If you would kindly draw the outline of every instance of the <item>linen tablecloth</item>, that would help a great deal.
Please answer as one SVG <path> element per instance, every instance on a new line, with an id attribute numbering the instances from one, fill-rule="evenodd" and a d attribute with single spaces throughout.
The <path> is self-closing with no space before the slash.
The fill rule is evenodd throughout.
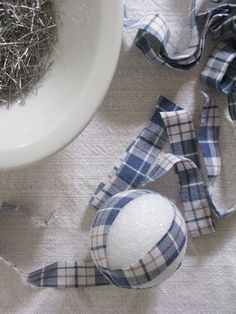
<path id="1" fill-rule="evenodd" d="M 57 261 L 81 261 L 88 254 L 89 230 L 95 210 L 88 206 L 89 198 L 99 182 L 103 180 L 117 162 L 132 139 L 142 130 L 151 114 L 158 96 L 162 94 L 189 110 L 193 115 L 197 127 L 202 101 L 200 94 L 199 74 L 205 63 L 214 43 L 209 43 L 204 57 L 201 63 L 189 72 L 178 72 L 161 66 L 150 64 L 133 45 L 135 30 L 125 30 L 119 64 L 109 91 L 98 113 L 83 133 L 68 147 L 58 154 L 39 164 L 23 170 L 1 173 L 0 178 L 1 199 L 15 203 L 25 208 L 24 212 L 2 212 L 0 218 L 0 247 L 1 255 L 6 257 L 24 271 L 28 272 Z M 189 241 L 187 254 L 182 266 L 172 278 L 154 289 L 142 291 L 128 291 L 109 286 L 105 287 L 84 289 L 34 289 L 24 284 L 18 274 L 1 261 L 0 266 L 0 313 L 79 313 L 83 314 L 102 313 L 223 313 L 236 313 L 236 215 L 234 214 L 220 221 L 216 221 L 216 234 Z M 181 50 L 188 43 L 189 31 L 187 23 L 189 0 L 129 0 L 127 3 L 132 17 L 137 18 L 155 9 L 162 13 L 170 23 L 176 42 Z M 224 207 L 230 207 L 236 200 L 236 137 L 231 125 L 224 118 L 222 108 L 222 122 L 221 145 L 223 161 L 222 174 L 216 185 L 215 192 L 216 201 Z M 181 205 L 178 196 L 178 180 L 173 172 L 149 187 L 166 195 Z M 35 218 L 46 217 L 56 209 L 55 220 L 46 228 L 35 227 L 26 216 L 26 212 Z M 223 106 L 226 100 L 223 96 L 216 94 L 218 104 Z"/>

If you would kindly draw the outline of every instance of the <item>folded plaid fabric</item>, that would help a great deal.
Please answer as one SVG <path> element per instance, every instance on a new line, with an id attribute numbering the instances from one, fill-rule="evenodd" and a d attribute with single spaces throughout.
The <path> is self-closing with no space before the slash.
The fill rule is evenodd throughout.
<path id="1" fill-rule="evenodd" d="M 215 206 L 212 200 L 210 190 L 212 182 L 220 174 L 219 129 L 220 122 L 218 108 L 215 103 L 213 97 L 209 97 L 205 94 L 206 99 L 203 108 L 198 141 L 189 114 L 184 110 L 161 96 L 154 113 L 147 126 L 128 148 L 123 157 L 119 166 L 115 168 L 107 182 L 100 184 L 91 199 L 91 204 L 98 209 L 91 231 L 91 256 L 88 261 L 80 264 L 76 262 L 70 264 L 62 263 L 56 263 L 36 271 L 27 276 L 27 280 L 31 285 L 53 287 L 85 287 L 112 284 L 120 287 L 131 288 L 139 288 L 157 276 L 169 265 L 179 250 L 183 249 L 186 244 L 186 238 L 183 224 L 180 215 L 176 214 L 168 233 L 177 239 L 175 243 L 168 245 L 170 240 L 165 238 L 158 242 L 146 255 L 130 268 L 117 270 L 110 270 L 107 263 L 106 248 L 107 239 L 110 228 L 123 206 L 136 197 L 151 192 L 144 190 L 129 190 L 157 180 L 174 168 L 179 177 L 180 187 L 180 194 L 183 204 L 183 211 L 186 224 L 192 237 L 204 235 L 214 231 L 211 215 L 211 209 L 217 216 L 222 217 L 236 209 L 236 206 L 225 212 Z M 205 187 L 201 173 L 198 148 L 199 144 L 207 170 L 210 185 Z M 171 144 L 173 154 L 166 154 L 160 152 L 167 141 Z M 126 191 L 125 195 L 119 196 L 121 191 Z"/>
<path id="2" fill-rule="evenodd" d="M 126 288 L 139 288 L 156 278 L 161 274 L 176 260 L 176 270 L 180 267 L 179 263 L 177 259 L 180 253 L 185 251 L 187 242 L 185 226 L 183 219 L 179 212 L 176 210 L 171 224 L 167 233 L 141 258 L 133 265 L 125 269 L 111 270 L 108 266 L 106 245 L 110 228 L 124 206 L 134 199 L 146 194 L 152 193 L 151 191 L 143 190 L 134 190 L 122 193 L 122 197 L 119 193 L 114 197 L 109 199 L 105 207 L 100 209 L 95 217 L 91 230 L 91 251 L 92 259 L 80 264 L 76 262 L 71 264 L 63 263 L 56 263 L 36 271 L 30 274 L 27 279 L 28 283 L 36 286 L 53 287 L 86 287 L 106 285 L 111 283 L 119 287 Z"/>
<path id="3" fill-rule="evenodd" d="M 168 136 L 163 123 L 160 113 L 162 109 L 163 102 L 166 109 L 172 111 L 181 109 L 164 98 L 160 98 L 156 109 L 146 128 L 141 133 L 130 145 L 127 149 L 122 159 L 122 163 L 123 167 L 119 166 L 114 168 L 114 176 L 112 173 L 107 183 L 101 183 L 98 187 L 90 201 L 92 205 L 98 209 L 100 209 L 108 198 L 122 191 L 123 191 L 140 186 L 146 179 L 148 173 L 164 145 L 168 140 Z"/>
<path id="4" fill-rule="evenodd" d="M 221 166 L 220 149 L 219 145 L 220 127 L 220 116 L 219 109 L 215 102 L 215 98 L 211 97 L 204 93 L 203 94 L 205 98 L 205 102 L 203 106 L 198 136 L 199 144 L 205 164 L 207 171 L 208 177 L 210 184 L 218 176 L 220 175 Z"/>
<path id="5" fill-rule="evenodd" d="M 209 8 L 205 13 L 197 14 L 196 6 L 197 0 L 192 0 L 190 10 L 190 25 L 192 34 L 190 42 L 187 49 L 180 53 L 174 53 L 177 49 L 171 41 L 171 32 L 164 18 L 160 14 L 156 13 L 151 14 L 138 21 L 131 21 L 125 13 L 124 26 L 132 28 L 138 28 L 138 32 L 136 38 L 136 45 L 149 60 L 160 62 L 174 68 L 184 69 L 188 69 L 194 66 L 201 59 L 202 53 L 205 43 L 206 36 L 210 31 L 214 38 L 218 38 L 227 32 L 232 31 L 234 35 L 234 24 L 236 12 L 236 4 L 221 4 L 213 8 Z"/>
<path id="6" fill-rule="evenodd" d="M 107 199 L 119 192 L 149 183 L 159 178 L 167 173 L 171 168 L 175 167 L 180 180 L 180 195 L 183 202 L 185 220 L 190 234 L 195 237 L 210 233 L 215 230 L 212 223 L 210 210 L 211 206 L 208 199 L 201 174 L 199 168 L 200 167 L 198 157 L 196 136 L 192 122 L 187 112 L 165 98 L 160 97 L 154 114 L 147 126 L 133 143 L 129 147 L 124 156 L 119 167 L 115 167 L 113 174 L 106 183 L 100 183 L 91 200 L 91 204 L 98 209 L 102 206 Z M 174 155 L 169 154 L 161 156 L 156 166 L 152 169 L 163 145 L 168 139 L 171 144 Z"/>
<path id="7" fill-rule="evenodd" d="M 236 122 L 236 60 L 236 39 L 232 39 L 222 42 L 220 42 L 210 57 L 205 68 L 201 74 L 201 81 L 205 84 L 227 95 L 228 95 L 228 109 L 227 116 L 230 122 L 235 126 Z"/>
<path id="8" fill-rule="evenodd" d="M 185 70 L 194 66 L 201 58 L 205 42 L 206 36 L 209 32 L 214 39 L 220 39 L 221 40 L 217 47 L 209 59 L 206 67 L 201 75 L 201 81 L 206 84 L 228 95 L 228 111 L 226 115 L 231 123 L 236 127 L 236 91 L 235 87 L 236 75 L 236 66 L 235 62 L 236 52 L 236 33 L 235 29 L 236 17 L 236 3 L 230 3 L 218 4 L 221 2 L 230 2 L 228 1 L 208 1 L 208 3 L 213 2 L 217 3 L 217 7 L 210 8 L 205 12 L 198 14 L 196 8 L 197 0 L 192 0 L 190 10 L 190 24 L 192 35 L 188 48 L 180 53 L 175 53 L 176 49 L 171 41 L 171 32 L 164 18 L 159 13 L 151 14 L 136 22 L 129 19 L 126 12 L 124 22 L 125 26 L 138 28 L 138 32 L 136 38 L 136 45 L 148 59 L 156 61 L 174 68 Z M 222 41 L 222 36 L 230 34 L 230 38 L 226 41 Z"/>
<path id="9" fill-rule="evenodd" d="M 224 210 L 216 206 L 214 200 L 212 190 L 215 180 L 220 174 L 221 163 L 219 142 L 220 128 L 220 117 L 219 110 L 217 106 L 213 97 L 210 97 L 205 94 L 206 100 L 202 110 L 202 117 L 200 126 L 199 131 L 199 143 L 203 158 L 207 169 L 208 179 L 208 189 L 209 197 L 212 203 L 212 209 L 219 218 L 223 218 L 236 210 L 236 204 L 227 210 Z"/>

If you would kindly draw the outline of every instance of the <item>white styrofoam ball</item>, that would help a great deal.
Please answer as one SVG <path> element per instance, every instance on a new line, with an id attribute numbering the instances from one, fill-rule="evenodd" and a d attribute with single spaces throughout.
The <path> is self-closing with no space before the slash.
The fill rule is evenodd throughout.
<path id="1" fill-rule="evenodd" d="M 175 211 L 179 211 L 177 207 L 172 202 L 162 195 L 153 192 L 149 194 L 145 194 L 132 200 L 122 209 L 110 228 L 107 241 L 107 257 L 109 270 L 124 269 L 133 265 L 157 244 L 160 239 L 166 234 L 174 219 Z M 184 257 L 186 249 L 186 244 L 177 257 L 158 277 L 147 283 L 140 286 L 140 288 L 146 288 L 154 286 L 165 280 L 174 273 L 181 263 Z M 119 194 L 121 197 L 122 193 Z"/>

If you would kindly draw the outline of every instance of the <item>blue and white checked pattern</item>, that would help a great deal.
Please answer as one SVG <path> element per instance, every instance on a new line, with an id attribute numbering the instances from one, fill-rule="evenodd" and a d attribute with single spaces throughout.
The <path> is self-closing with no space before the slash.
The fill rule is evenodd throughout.
<path id="1" fill-rule="evenodd" d="M 187 112 L 164 98 L 160 98 L 155 112 L 148 125 L 141 134 L 128 148 L 119 168 L 117 168 L 106 184 L 101 183 L 91 200 L 93 205 L 100 206 L 105 202 L 105 206 L 97 214 L 91 234 L 91 250 L 93 258 L 100 272 L 115 285 L 129 288 L 143 284 L 146 280 L 155 277 L 150 277 L 150 273 L 158 271 L 158 268 L 151 268 L 147 271 L 146 263 L 151 260 L 149 256 L 140 263 L 127 270 L 112 271 L 107 268 L 106 249 L 106 243 L 109 227 L 119 213 L 120 208 L 131 200 L 125 197 L 119 198 L 120 193 L 112 197 L 112 191 L 126 190 L 138 184 L 146 184 L 159 178 L 175 167 L 180 180 L 180 193 L 183 203 L 185 222 L 193 238 L 214 231 L 210 212 L 211 208 L 219 217 L 223 217 L 236 209 L 235 205 L 226 213 L 215 207 L 210 194 L 211 184 L 214 178 L 220 174 L 221 163 L 219 145 L 220 120 L 219 111 L 213 98 L 203 94 L 206 98 L 203 108 L 201 122 L 199 130 L 199 143 L 206 166 L 210 185 L 208 190 L 204 185 L 200 170 L 200 164 L 198 156 L 198 145 L 193 125 Z M 174 154 L 160 154 L 161 148 L 168 137 Z M 145 152 L 148 156 L 142 155 L 144 160 L 137 159 L 137 152 L 143 152 L 142 145 L 149 148 Z M 155 162 L 155 158 L 159 157 L 158 163 L 154 167 L 149 161 Z M 152 146 L 158 148 L 154 157 Z M 140 193 L 139 189 L 131 193 Z M 151 251 L 152 260 L 155 254 Z M 160 265 L 161 270 L 164 265 Z M 114 184 L 116 188 L 112 189 Z"/>
<path id="2" fill-rule="evenodd" d="M 212 55 L 211 55 L 205 68 L 201 74 L 201 81 L 205 84 L 227 95 L 228 95 L 228 110 L 227 115 L 231 123 L 235 126 L 236 120 L 236 60 L 236 39 L 232 39 L 224 42 L 220 42 L 217 46 Z"/>
<path id="3" fill-rule="evenodd" d="M 187 240 L 185 222 L 173 203 L 174 211 L 173 220 L 167 233 L 136 263 L 125 269 L 110 270 L 107 265 L 107 257 L 106 253 L 107 239 L 110 228 L 124 206 L 134 199 L 146 194 L 153 193 L 147 190 L 133 190 L 124 192 L 109 199 L 104 206 L 96 214 L 91 230 L 91 250 L 92 260 L 79 265 L 76 263 L 69 264 L 55 263 L 30 274 L 27 279 L 29 283 L 36 286 L 57 287 L 85 287 L 111 284 L 124 288 L 139 288 L 144 284 L 149 283 L 155 278 L 165 271 L 186 247 Z"/>
<path id="4" fill-rule="evenodd" d="M 219 110 L 215 103 L 215 98 L 205 95 L 206 99 L 203 108 L 202 113 L 202 117 L 200 126 L 199 131 L 199 143 L 203 158 L 207 169 L 209 185 L 208 188 L 209 196 L 211 199 L 212 205 L 212 209 L 218 217 L 222 218 L 228 215 L 236 210 L 236 204 L 226 211 L 218 207 L 214 204 L 214 200 L 212 190 L 215 180 L 220 174 L 221 165 L 220 150 L 219 144 L 220 126 L 220 117 Z"/>
<path id="5" fill-rule="evenodd" d="M 191 40 L 187 49 L 180 53 L 172 52 L 177 50 L 175 46 L 171 43 L 172 37 L 171 32 L 164 18 L 156 12 L 145 17 L 138 21 L 133 21 L 128 18 L 127 13 L 125 14 L 124 25 L 127 27 L 138 28 L 138 32 L 136 38 L 136 45 L 149 60 L 160 62 L 174 68 L 188 69 L 194 66 L 201 58 L 205 42 L 206 36 L 210 31 L 215 39 L 230 31 L 234 32 L 234 24 L 236 12 L 236 4 L 221 4 L 201 14 L 197 14 L 196 9 L 196 0 L 192 0 L 190 10 L 190 25 L 192 33 Z"/>
<path id="6" fill-rule="evenodd" d="M 167 130 L 172 150 L 175 156 L 180 157 L 181 161 L 176 164 L 176 171 L 179 177 L 180 189 L 180 195 L 183 203 L 184 215 L 187 226 L 192 237 L 195 237 L 207 234 L 214 231 L 211 216 L 211 208 L 204 185 L 200 170 L 200 165 L 198 153 L 198 144 L 193 124 L 189 115 L 185 110 L 181 110 L 174 112 L 162 112 L 161 115 Z M 183 157 L 188 159 L 186 160 L 182 160 Z"/>
<path id="7" fill-rule="evenodd" d="M 94 194 L 90 202 L 95 208 L 100 209 L 108 198 L 122 191 L 123 191 L 140 186 L 146 179 L 148 173 L 164 145 L 169 140 L 160 115 L 163 103 L 167 110 L 176 110 L 179 108 L 166 99 L 160 97 L 157 107 L 154 114 L 150 120 L 147 126 L 136 139 L 131 144 L 126 151 L 121 161 L 122 166 L 115 167 L 112 174 L 108 177 L 108 182 L 100 184 Z"/>
<path id="8" fill-rule="evenodd" d="M 194 162 L 189 159 L 182 157 L 178 157 L 174 155 L 170 154 L 163 154 L 158 163 L 153 169 L 145 183 L 153 182 L 170 171 L 174 166 L 177 170 L 177 173 L 179 177 L 180 183 L 180 194 L 183 204 L 183 208 L 185 221 L 188 229 L 192 237 L 196 237 L 208 234 L 215 231 L 212 221 L 210 212 L 211 206 L 208 198 L 208 194 L 205 188 L 200 171 Z"/>
<path id="9" fill-rule="evenodd" d="M 169 230 L 169 233 L 181 239 L 177 241 L 179 249 L 175 251 L 176 245 L 171 245 L 169 249 L 165 251 L 168 246 L 166 242 L 160 242 L 142 259 L 136 264 L 126 270 L 110 270 L 107 265 L 106 246 L 108 234 L 111 226 L 122 208 L 133 199 L 151 191 L 139 190 L 126 191 L 130 189 L 156 180 L 175 167 L 180 181 L 180 193 L 183 204 L 184 218 L 191 235 L 194 237 L 206 234 L 214 231 L 210 212 L 212 208 L 216 213 L 220 212 L 214 206 L 210 198 L 208 191 L 204 185 L 200 170 L 200 163 L 198 157 L 197 143 L 196 136 L 192 122 L 187 112 L 161 96 L 155 111 L 148 125 L 128 148 L 119 167 L 114 169 L 113 174 L 106 184 L 101 183 L 90 202 L 99 209 L 93 223 L 91 231 L 91 258 L 86 262 L 79 265 L 75 263 L 70 264 L 58 263 L 48 266 L 30 274 L 27 279 L 29 283 L 38 286 L 67 287 L 77 287 L 103 285 L 111 283 L 121 287 L 130 288 L 137 288 L 153 279 L 168 266 L 186 241 L 185 228 L 180 216 L 176 216 L 177 221 L 171 225 L 174 229 Z M 219 136 L 219 111 L 212 98 L 206 97 L 199 132 L 199 143 L 207 167 L 209 178 L 216 177 L 220 171 L 220 160 L 218 140 Z M 174 154 L 160 154 L 163 145 L 169 139 Z M 168 258 L 162 258 L 166 251 Z M 122 190 L 124 194 L 119 194 Z"/>
<path id="10" fill-rule="evenodd" d="M 110 270 L 107 265 L 106 247 L 107 243 L 107 237 L 111 226 L 117 216 L 124 206 L 134 199 L 148 193 L 154 193 L 146 190 L 135 190 L 124 192 L 113 197 L 107 201 L 102 209 L 98 211 L 94 221 L 91 233 L 91 253 L 94 261 L 99 270 L 117 286 L 125 288 L 137 288 L 151 281 L 163 272 L 178 256 L 185 246 L 187 241 L 186 234 L 185 224 L 183 219 L 176 209 L 173 221 L 168 231 L 149 252 L 135 264 L 128 268 L 116 270 Z"/>
<path id="11" fill-rule="evenodd" d="M 198 137 L 199 139 L 199 144 L 205 164 L 207 171 L 209 182 L 213 182 L 216 177 L 220 175 L 221 167 L 220 149 L 219 145 L 220 127 L 220 116 L 219 109 L 215 102 L 215 98 L 207 95 L 208 94 L 203 93 L 205 98 L 205 102 L 202 109 L 202 113 L 199 131 Z"/>
<path id="12" fill-rule="evenodd" d="M 190 12 L 190 18 L 192 33 L 192 38 L 190 43 L 189 48 L 180 54 L 174 54 L 172 51 L 176 49 L 171 41 L 171 33 L 169 28 L 164 18 L 159 14 L 151 14 L 138 21 L 131 21 L 125 13 L 125 18 L 124 23 L 126 27 L 133 28 L 138 28 L 139 30 L 136 37 L 136 44 L 138 48 L 142 51 L 147 58 L 153 61 L 157 61 L 175 68 L 188 68 L 192 66 L 196 61 L 199 57 L 199 43 L 200 39 L 198 35 L 199 34 L 196 21 L 196 0 L 193 0 L 191 5 Z"/>
<path id="13" fill-rule="evenodd" d="M 77 262 L 71 263 L 55 263 L 31 273 L 27 277 L 27 282 L 34 286 L 55 287 L 63 287 L 67 288 L 72 287 L 85 287 L 105 285 L 111 284 L 99 271 L 92 260 L 90 260 L 79 264 Z"/>
<path id="14" fill-rule="evenodd" d="M 180 180 L 180 195 L 183 203 L 185 220 L 188 229 L 192 237 L 195 237 L 210 233 L 214 231 L 210 210 L 211 206 L 208 199 L 199 167 L 196 136 L 192 122 L 187 112 L 165 98 L 160 97 L 154 114 L 147 126 L 133 143 L 129 147 L 124 156 L 119 167 L 114 169 L 112 174 L 106 183 L 102 182 L 98 187 L 91 200 L 91 204 L 98 209 L 102 206 L 107 199 L 119 192 L 149 183 L 159 178 L 175 167 Z M 168 139 L 171 144 L 174 155 L 169 154 L 163 155 L 159 155 L 163 145 Z M 154 167 L 155 161 L 159 157 L 157 165 Z"/>
<path id="15" fill-rule="evenodd" d="M 223 35 L 228 34 L 232 36 L 226 41 L 220 41 L 216 49 L 210 57 L 206 67 L 201 75 L 201 81 L 206 84 L 228 95 L 228 111 L 226 115 L 230 122 L 235 126 L 236 124 L 236 92 L 235 88 L 236 74 L 236 65 L 235 61 L 236 53 L 236 33 L 235 29 L 236 17 L 236 4 L 221 4 L 200 14 L 196 13 L 196 0 L 192 0 L 190 10 L 190 25 L 192 33 L 191 40 L 187 49 L 179 54 L 172 51 L 177 51 L 171 41 L 172 36 L 169 28 L 164 18 L 159 13 L 151 14 L 136 22 L 130 20 L 125 11 L 125 18 L 124 22 L 125 26 L 138 28 L 138 32 L 136 38 L 136 45 L 148 59 L 160 62 L 171 67 L 184 70 L 193 67 L 201 58 L 204 47 L 207 33 L 211 33 L 213 39 L 221 39 Z M 224 1 L 207 1 L 219 3 Z"/>
<path id="16" fill-rule="evenodd" d="M 236 64 L 235 60 L 236 56 L 236 41 L 228 41 L 224 42 L 220 42 L 209 58 L 207 64 L 205 68 L 201 74 L 201 81 L 205 84 L 216 89 L 217 90 L 228 95 L 232 94 L 235 88 L 235 84 L 234 79 L 236 76 Z"/>

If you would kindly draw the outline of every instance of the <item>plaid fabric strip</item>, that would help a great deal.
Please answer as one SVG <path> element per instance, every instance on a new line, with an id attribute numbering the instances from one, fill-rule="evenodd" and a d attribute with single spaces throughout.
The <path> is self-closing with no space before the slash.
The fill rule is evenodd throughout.
<path id="1" fill-rule="evenodd" d="M 218 217 L 222 218 L 235 211 L 236 209 L 236 204 L 229 209 L 228 210 L 224 210 L 215 205 L 212 191 L 215 180 L 220 174 L 221 163 L 219 143 L 220 125 L 220 119 L 219 110 L 215 102 L 214 98 L 209 96 L 205 94 L 206 99 L 203 106 L 201 123 L 199 130 L 199 142 L 201 150 L 207 170 L 209 182 L 208 191 L 210 200 L 212 204 L 212 208 L 215 213 Z"/>
<path id="2" fill-rule="evenodd" d="M 184 216 L 190 233 L 194 237 L 214 231 L 209 210 L 209 205 L 199 168 L 195 140 L 195 135 L 191 120 L 185 111 L 161 96 L 155 112 L 148 125 L 141 134 L 129 147 L 123 159 L 121 164 L 107 184 L 100 184 L 101 189 L 97 190 L 91 201 L 102 209 L 97 212 L 91 231 L 91 251 L 92 259 L 81 264 L 75 263 L 70 264 L 56 263 L 32 273 L 28 277 L 28 282 L 37 286 L 64 287 L 77 287 L 102 285 L 112 283 L 118 286 L 129 288 L 139 287 L 148 282 L 164 270 L 186 245 L 185 226 L 179 215 L 177 214 L 167 235 L 136 264 L 126 270 L 110 270 L 107 263 L 106 248 L 107 239 L 110 228 L 120 211 L 126 204 L 135 198 L 150 192 L 143 190 L 126 191 L 126 194 L 120 197 L 119 193 L 111 198 L 114 182 L 125 182 L 114 190 L 118 191 L 127 190 L 136 185 L 151 182 L 168 172 L 171 168 L 176 167 L 180 179 L 181 191 L 181 196 L 184 206 Z M 169 154 L 160 154 L 161 148 L 167 140 L 168 135 L 175 155 Z M 145 160 L 149 162 L 148 167 L 143 167 Z M 159 160 L 154 167 L 157 156 Z M 144 162 L 140 161 L 140 157 L 144 159 Z M 130 173 L 130 169 L 137 169 Z"/>
<path id="3" fill-rule="evenodd" d="M 201 81 L 205 84 L 227 95 L 228 95 L 228 111 L 226 115 L 231 123 L 235 126 L 236 120 L 236 91 L 235 87 L 236 77 L 236 40 L 232 39 L 224 42 L 220 42 L 210 57 L 208 62 L 205 68 L 201 74 Z"/>
<path id="4" fill-rule="evenodd" d="M 201 81 L 205 84 L 218 90 L 219 91 L 228 95 L 232 94 L 235 88 L 236 66 L 235 60 L 236 56 L 236 41 L 232 40 L 231 41 L 221 42 L 219 43 L 213 53 L 210 57 L 205 68 L 201 74 Z"/>
<path id="5" fill-rule="evenodd" d="M 199 169 L 193 161 L 184 157 L 178 157 L 174 155 L 170 154 L 163 154 L 159 159 L 158 163 L 154 168 L 150 174 L 150 178 L 146 181 L 147 183 L 155 181 L 165 174 L 171 169 L 175 167 L 179 176 L 180 182 L 180 196 L 183 203 L 184 212 L 184 216 L 185 220 L 188 230 L 193 238 L 208 234 L 215 231 L 210 213 L 211 206 L 211 202 L 208 198 L 208 194 L 205 188 L 201 174 Z"/>
<path id="6" fill-rule="evenodd" d="M 186 249 L 187 240 L 184 221 L 178 211 L 174 210 L 174 214 L 172 222 L 167 233 L 163 238 L 159 240 L 157 244 L 141 259 L 137 263 L 126 269 L 114 270 L 109 270 L 108 265 L 106 252 L 107 238 L 110 228 L 117 216 L 124 206 L 134 199 L 143 195 L 152 192 L 145 190 L 134 190 L 125 192 L 120 196 L 119 194 L 107 201 L 106 206 L 98 211 L 93 223 L 91 231 L 91 253 L 93 260 L 88 261 L 80 264 L 76 262 L 71 264 L 65 263 L 55 263 L 31 273 L 27 278 L 28 283 L 36 286 L 53 287 L 86 287 L 104 285 L 112 283 L 123 288 L 138 288 L 154 279 L 160 274 L 178 257 L 179 253 Z"/>
<path id="7" fill-rule="evenodd" d="M 190 13 L 190 21 L 192 33 L 191 41 L 188 48 L 180 54 L 175 54 L 176 47 L 174 45 L 171 41 L 171 33 L 163 17 L 157 14 L 151 15 L 139 22 L 134 23 L 132 27 L 138 27 L 138 32 L 136 38 L 136 45 L 143 53 L 148 59 L 164 63 L 172 67 L 177 68 L 188 68 L 192 66 L 196 61 L 199 57 L 199 41 L 198 30 L 195 17 L 196 15 L 196 0 L 193 0 L 191 4 Z"/>
<path id="8" fill-rule="evenodd" d="M 153 279 L 166 269 L 186 246 L 186 234 L 185 225 L 179 213 L 176 212 L 171 225 L 166 235 L 141 259 L 137 263 L 126 269 L 112 270 L 108 267 L 106 252 L 107 240 L 110 228 L 112 224 L 122 208 L 135 198 L 150 193 L 150 191 L 144 190 L 134 190 L 130 191 L 127 191 L 120 196 L 119 194 L 108 200 L 103 208 L 98 211 L 91 231 L 91 254 L 99 270 L 115 285 L 125 288 L 137 288 Z"/>
<path id="9" fill-rule="evenodd" d="M 74 287 L 87 287 L 94 286 L 107 285 L 111 283 L 104 276 L 97 268 L 92 260 L 82 263 L 78 264 L 77 262 L 71 263 L 55 263 L 31 273 L 28 275 L 27 280 L 28 283 L 35 286 L 54 287 L 67 287 L 65 288 Z"/>
<path id="10" fill-rule="evenodd" d="M 134 191 L 126 191 L 121 198 L 119 193 L 114 196 L 106 201 L 105 206 L 100 209 L 97 213 L 93 222 L 93 227 L 91 233 L 91 253 L 93 258 L 96 262 L 97 267 L 101 268 L 105 270 L 108 268 L 107 264 L 105 243 L 107 242 L 107 237 L 111 226 L 116 218 L 119 214 L 120 210 L 131 201 L 141 195 L 146 194 L 151 192 L 148 191 L 132 190 Z"/>
<path id="11" fill-rule="evenodd" d="M 139 29 L 136 38 L 136 44 L 137 46 L 149 60 L 160 62 L 174 68 L 187 69 L 191 68 L 200 60 L 205 43 L 206 36 L 209 31 L 213 34 L 214 38 L 221 36 L 230 30 L 234 31 L 234 23 L 236 12 L 236 5 L 232 4 L 222 4 L 210 9 L 206 12 L 197 15 L 196 10 L 196 0 L 192 0 L 190 10 L 190 25 L 192 34 L 190 43 L 187 49 L 180 53 L 176 53 L 176 46 L 171 42 L 172 38 L 170 30 L 165 20 L 161 15 L 156 13 L 148 15 L 139 21 L 131 21 L 125 12 L 124 26 L 129 27 L 134 27 Z"/>
<path id="12" fill-rule="evenodd" d="M 205 98 L 205 102 L 202 109 L 202 113 L 200 125 L 198 139 L 199 137 L 199 144 L 206 167 L 208 175 L 209 181 L 210 182 L 220 174 L 221 166 L 221 162 L 219 142 L 220 130 L 220 115 L 218 106 L 216 105 L 214 97 L 211 97 L 204 93 L 203 94 Z"/>
<path id="13" fill-rule="evenodd" d="M 183 204 L 185 220 L 189 231 L 192 237 L 196 237 L 210 233 L 214 231 L 211 215 L 210 206 L 200 170 L 200 165 L 198 157 L 198 151 L 197 149 L 198 145 L 194 129 L 193 124 L 188 114 L 185 110 L 181 110 L 174 112 L 166 112 L 160 113 L 165 124 L 173 152 L 177 156 L 181 158 L 180 162 L 176 162 L 176 171 L 179 177 L 180 187 L 180 194 Z M 187 159 L 182 159 L 184 157 Z"/>
<path id="14" fill-rule="evenodd" d="M 137 139 L 128 149 L 124 156 L 120 166 L 109 179 L 107 183 L 101 183 L 90 201 L 92 205 L 98 208 L 108 199 L 113 195 L 111 192 L 119 192 L 152 182 L 164 175 L 175 166 L 180 179 L 181 195 L 184 207 L 184 213 L 188 229 L 193 237 L 203 235 L 214 231 L 210 211 L 210 205 L 208 201 L 200 171 L 199 170 L 200 164 L 198 158 L 197 143 L 193 125 L 189 115 L 182 109 L 163 97 L 160 97 L 154 115 L 148 125 Z M 163 146 L 163 142 L 167 141 L 168 136 L 175 155 L 168 154 L 164 155 L 160 154 L 161 147 Z M 136 155 L 137 148 L 145 153 L 141 156 L 143 160 L 137 160 Z M 143 166 L 147 160 L 151 161 L 143 172 Z M 145 131 L 150 128 L 150 124 L 152 127 L 152 132 Z M 153 146 L 158 146 L 158 150 L 153 150 Z M 123 182 L 127 184 L 116 184 Z M 150 141 L 150 137 L 155 140 Z M 149 148 L 145 150 L 147 144 Z M 162 140 L 164 135 L 165 141 Z"/>
<path id="15" fill-rule="evenodd" d="M 169 139 L 174 155 L 181 157 L 185 157 L 191 159 L 200 169 L 200 165 L 198 157 L 198 146 L 195 133 L 193 124 L 191 119 L 188 113 L 184 110 L 179 110 L 175 112 L 161 112 L 161 116 L 164 122 L 168 135 Z"/>
<path id="16" fill-rule="evenodd" d="M 144 283 L 145 284 L 149 282 L 158 276 L 177 258 L 179 254 L 186 246 L 186 239 L 185 226 L 183 221 L 177 211 L 174 218 L 174 219 L 167 233 L 146 255 L 135 264 L 130 267 L 126 269 L 118 270 L 110 270 L 109 273 L 112 279 L 112 282 L 117 286 L 129 288 L 141 287 Z"/>
<path id="17" fill-rule="evenodd" d="M 141 185 L 145 182 L 147 175 L 164 145 L 168 140 L 167 134 L 160 114 L 162 110 L 174 111 L 179 109 L 181 109 L 164 97 L 160 97 L 154 113 L 147 126 L 136 139 L 131 144 L 126 151 L 119 166 L 115 168 L 106 183 L 100 183 L 91 199 L 90 203 L 98 209 L 102 207 L 105 201 L 112 196 L 122 191 L 137 187 Z"/>

